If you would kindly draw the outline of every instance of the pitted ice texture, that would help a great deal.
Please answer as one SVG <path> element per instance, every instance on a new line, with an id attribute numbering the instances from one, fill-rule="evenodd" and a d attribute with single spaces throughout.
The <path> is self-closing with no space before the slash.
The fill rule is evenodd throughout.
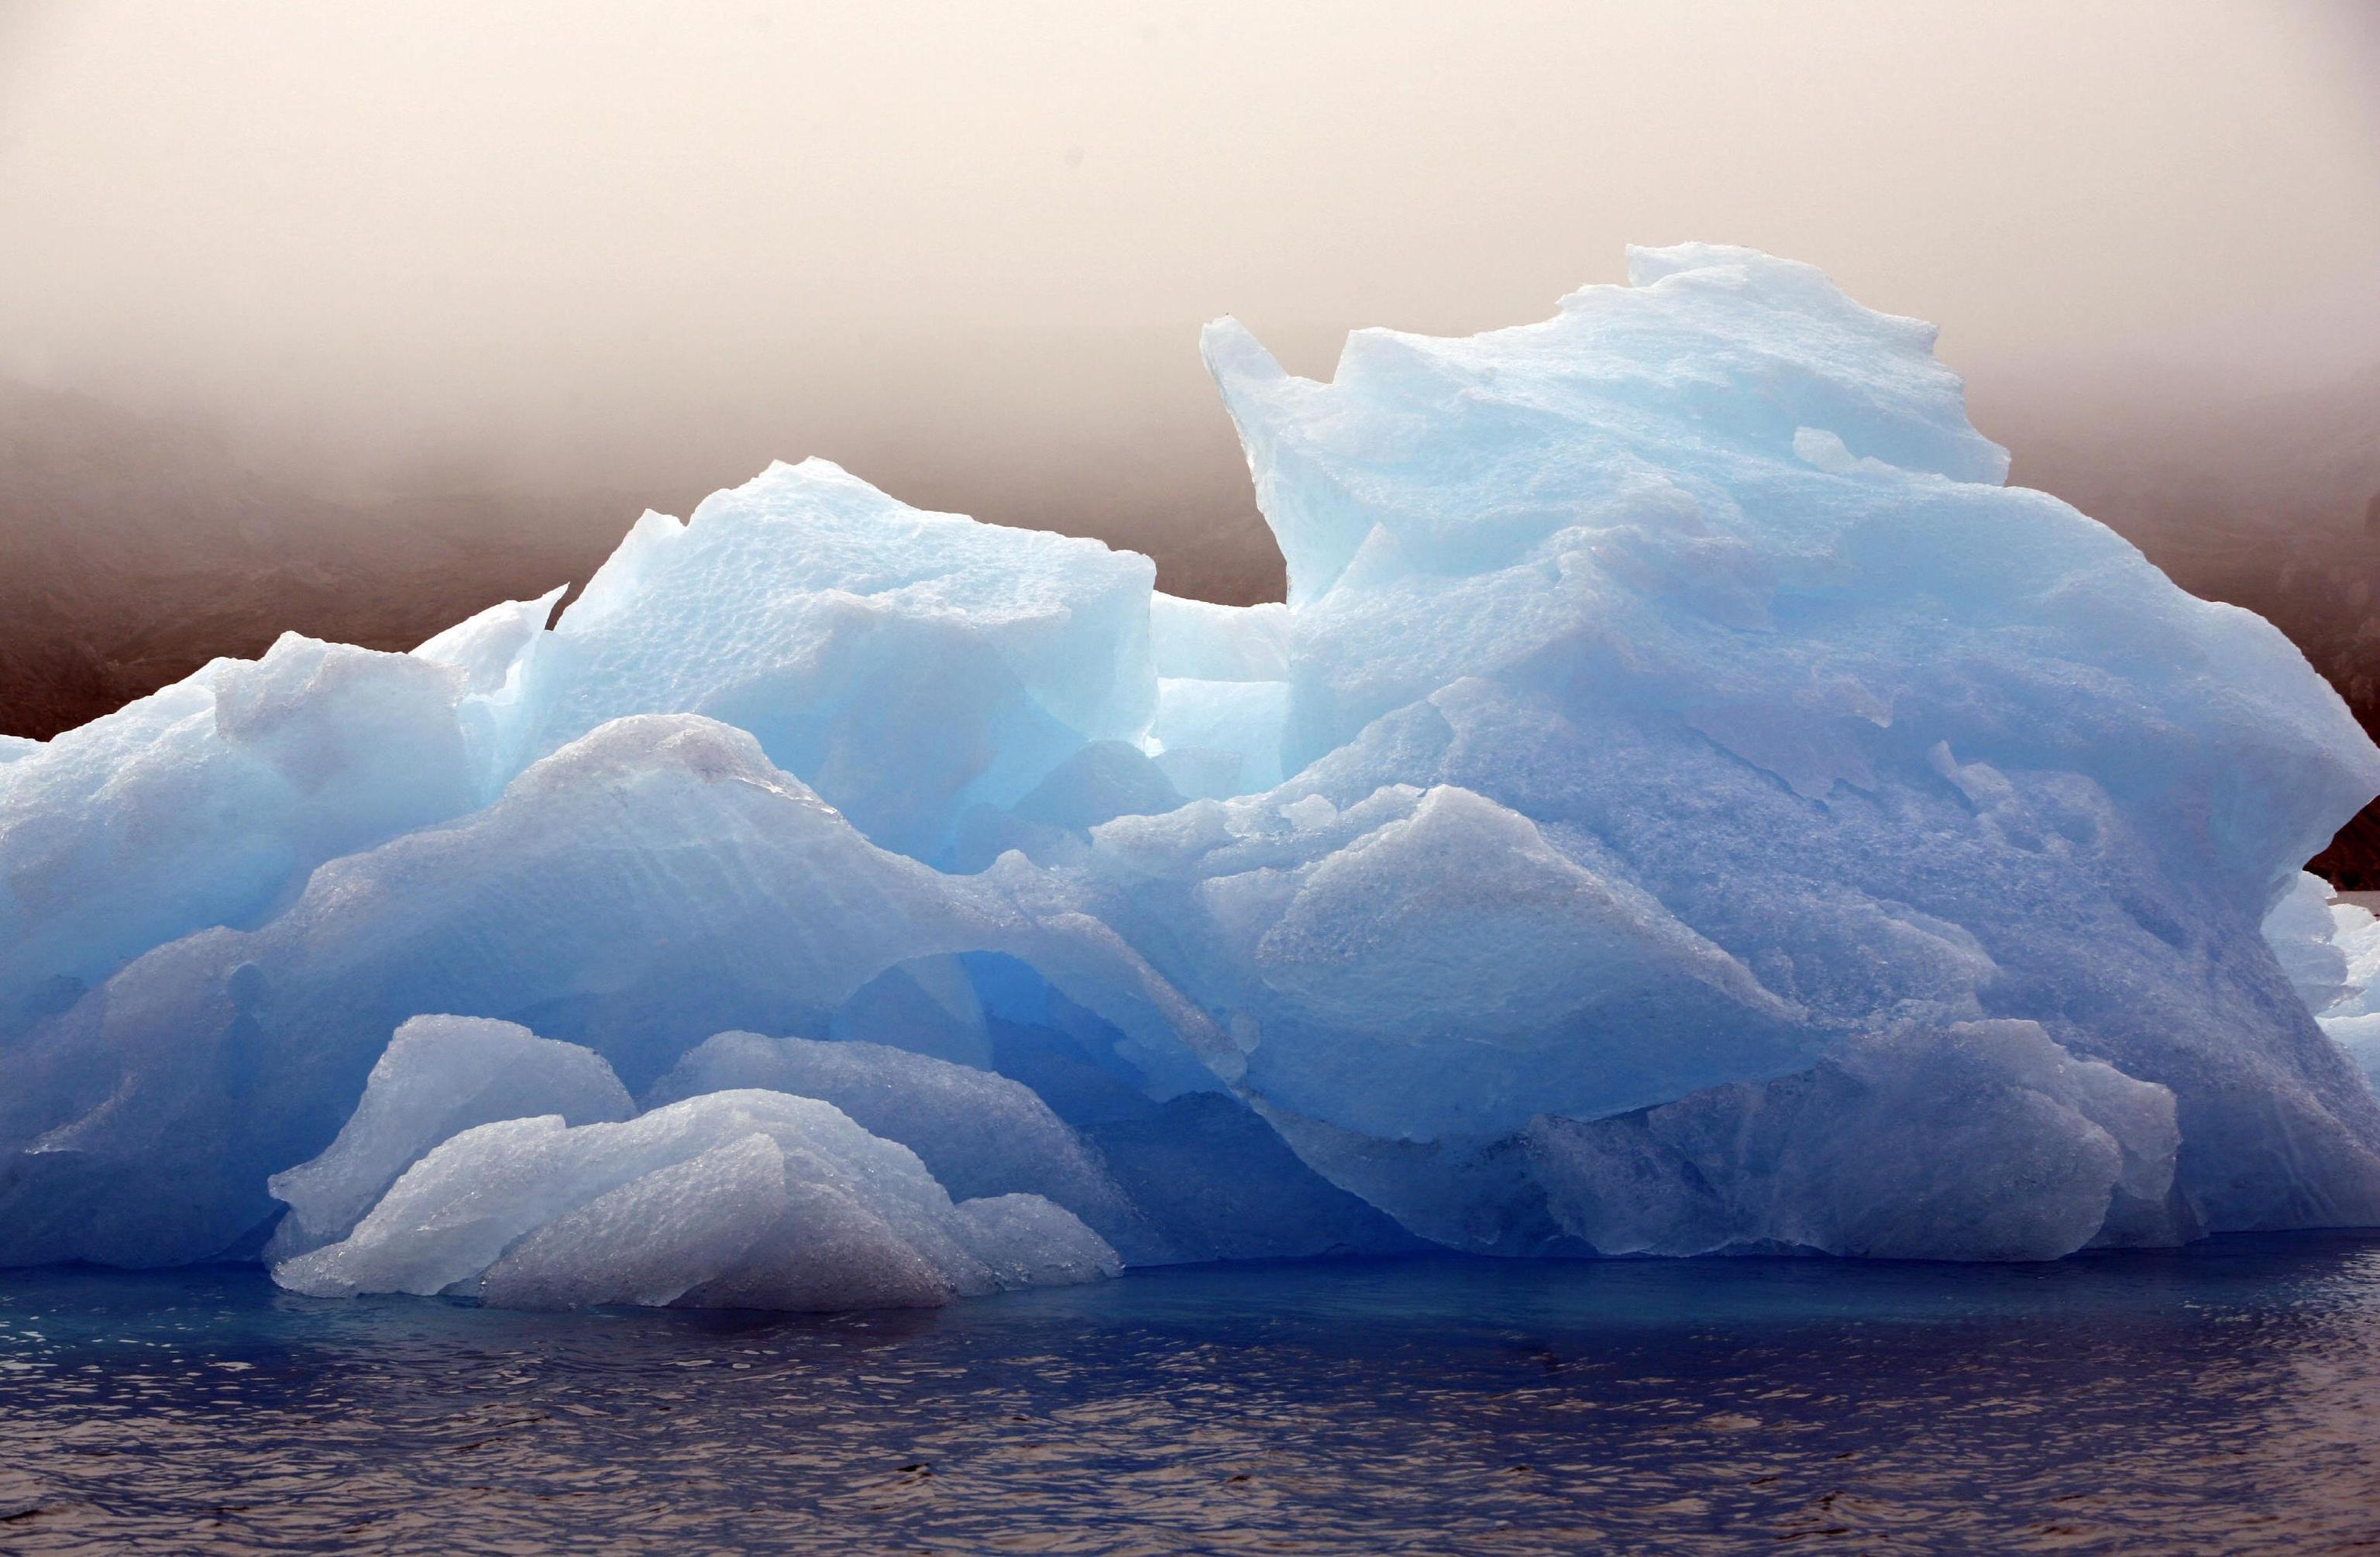
<path id="1" fill-rule="evenodd" d="M 831 1310 L 929 1306 L 1004 1288 L 1097 1279 L 1120 1268 L 1112 1252 L 1073 1216 L 1036 1196 L 1017 1195 L 956 1206 L 912 1151 L 866 1132 L 829 1103 L 763 1090 L 730 1090 L 693 1098 L 627 1121 L 568 1127 L 554 1114 L 481 1125 L 450 1138 L 412 1166 L 345 1239 L 274 1265 L 279 1283 L 311 1295 L 457 1292 L 504 1308 L 573 1308 L 609 1304 Z"/>
<path id="2" fill-rule="evenodd" d="M 1044 1198 L 1074 1213 L 1121 1249 L 1154 1252 L 1159 1247 L 1093 1150 L 1030 1088 L 986 1070 L 863 1040 L 822 1041 L 725 1031 L 693 1049 L 648 1092 L 648 1102 L 665 1103 L 707 1093 L 742 1089 L 770 1089 L 830 1101 L 868 1131 L 913 1150 L 953 1198 L 964 1200 L 1024 1193 Z"/>
<path id="3" fill-rule="evenodd" d="M 323 1155 L 269 1179 L 269 1193 L 291 1207 L 264 1252 L 269 1261 L 285 1259 L 344 1237 L 406 1169 L 448 1137 L 480 1124 L 551 1113 L 572 1125 L 624 1120 L 636 1113 L 635 1104 L 603 1059 L 580 1046 L 545 1040 L 515 1024 L 467 1017 L 425 1015 L 404 1023 L 374 1065 L 357 1110 Z"/>

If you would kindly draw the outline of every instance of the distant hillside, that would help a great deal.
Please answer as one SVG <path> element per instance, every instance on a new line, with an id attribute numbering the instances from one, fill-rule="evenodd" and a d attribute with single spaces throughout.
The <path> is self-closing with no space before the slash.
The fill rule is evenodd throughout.
<path id="1" fill-rule="evenodd" d="M 0 381 L 0 733 L 47 738 L 188 675 L 216 655 L 255 656 L 284 629 L 387 650 L 405 650 L 488 604 L 586 580 L 647 505 L 684 516 L 705 491 L 754 475 L 763 461 L 668 490 L 629 492 L 601 487 L 519 495 L 436 482 L 364 506 L 330 500 L 248 463 L 220 438 L 86 398 Z M 948 451 L 930 450 L 889 474 L 861 464 L 905 500 L 967 505 L 973 487 L 987 487 L 984 517 L 1091 534 L 1154 555 L 1165 588 L 1235 603 L 1279 596 L 1283 564 L 1252 506 L 1235 446 L 1099 463 L 1111 449 L 1072 450 L 1102 472 L 1096 491 L 1059 491 L 1065 470 L 956 469 Z M 1228 444 L 1231 432 L 1218 411 L 1214 433 Z"/>
<path id="2" fill-rule="evenodd" d="M 285 629 L 391 650 L 407 648 L 482 606 L 587 577 L 638 510 L 625 498 L 570 524 L 482 495 L 413 495 L 368 508 L 346 507 L 296 490 L 244 465 L 219 441 L 189 429 L 134 416 L 92 400 L 0 383 L 0 732 L 46 738 L 186 675 L 216 655 L 255 656 Z"/>

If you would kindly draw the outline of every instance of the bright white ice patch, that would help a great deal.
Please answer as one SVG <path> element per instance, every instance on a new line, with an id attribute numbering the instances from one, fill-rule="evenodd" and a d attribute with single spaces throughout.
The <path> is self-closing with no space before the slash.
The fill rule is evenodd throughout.
<path id="1" fill-rule="evenodd" d="M 345 1240 L 275 1265 L 274 1280 L 297 1291 L 327 1297 L 370 1292 L 457 1293 L 504 1307 L 567 1308 L 604 1304 L 827 1309 L 930 1306 L 1002 1287 L 1092 1280 L 1121 1268 L 1111 1250 L 1070 1214 L 1034 1197 L 1007 1197 L 974 1211 L 956 1206 L 912 1151 L 864 1131 L 829 1103 L 773 1092 L 744 1090 L 700 1095 L 623 1123 L 568 1127 L 552 1115 L 479 1125 L 443 1143 L 406 1173 Z"/>
<path id="2" fill-rule="evenodd" d="M 487 1123 L 551 1113 L 573 1125 L 625 1120 L 636 1113 L 633 1101 L 603 1059 L 585 1048 L 541 1039 L 516 1024 L 467 1017 L 425 1015 L 403 1024 L 374 1067 L 356 1112 L 323 1155 L 270 1178 L 269 1191 L 292 1208 L 265 1252 L 269 1260 L 284 1259 L 345 1236 L 406 1169 L 437 1145 L 468 1128 Z"/>

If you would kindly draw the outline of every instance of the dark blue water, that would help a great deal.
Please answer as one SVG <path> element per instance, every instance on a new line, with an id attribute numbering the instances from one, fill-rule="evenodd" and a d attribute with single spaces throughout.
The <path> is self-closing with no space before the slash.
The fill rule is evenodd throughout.
<path id="1" fill-rule="evenodd" d="M 986 1551 L 1728 1551 L 1776 1546 L 1908 1551 L 2340 1550 L 2380 1540 L 2380 1240 L 2312 1236 L 2220 1240 L 2181 1253 L 2082 1259 L 2048 1268 L 1973 1269 L 1791 1259 L 1523 1264 L 1451 1259 L 1171 1271 L 913 1315 L 808 1320 L 651 1312 L 534 1317 L 425 1300 L 319 1302 L 277 1293 L 254 1271 L 0 1273 L 0 1551 L 245 1550 Z"/>

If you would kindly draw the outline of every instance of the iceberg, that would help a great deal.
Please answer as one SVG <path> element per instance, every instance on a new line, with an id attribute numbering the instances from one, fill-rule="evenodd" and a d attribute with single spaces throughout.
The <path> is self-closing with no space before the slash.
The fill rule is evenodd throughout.
<path id="1" fill-rule="evenodd" d="M 286 639 L 50 742 L 0 749 L 0 1263 L 266 1258 L 301 1291 L 462 1291 L 493 1303 L 909 1304 L 1158 1261 L 1442 1247 L 1507 1256 L 1795 1249 L 1859 1256 L 2025 1260 L 2247 1229 L 2380 1223 L 2380 926 L 2298 870 L 2380 786 L 2380 754 L 2297 651 L 2252 614 L 2189 597 L 2111 531 L 2048 495 L 2005 486 L 2008 455 L 1974 430 L 1928 325 L 1861 308 L 1814 269 L 1736 248 L 1632 250 L 1629 285 L 1577 291 L 1549 319 L 1461 339 L 1357 331 L 1328 383 L 1293 376 L 1229 319 L 1201 341 L 1290 575 L 1286 602 L 1231 608 L 1162 595 L 1144 557 L 909 507 L 823 460 L 776 466 L 679 520 L 648 514 L 575 602 L 508 602 L 400 656 Z"/>

